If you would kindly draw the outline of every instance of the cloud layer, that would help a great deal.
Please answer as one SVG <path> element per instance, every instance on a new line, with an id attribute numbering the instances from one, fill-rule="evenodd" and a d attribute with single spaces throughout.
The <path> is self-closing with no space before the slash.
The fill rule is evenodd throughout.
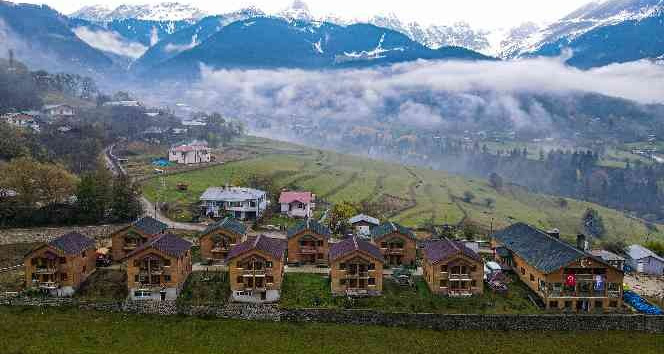
<path id="1" fill-rule="evenodd" d="M 248 117 L 261 116 L 277 119 L 284 118 L 310 119 L 322 124 L 332 121 L 398 122 L 422 128 L 442 128 L 461 119 L 471 121 L 479 116 L 512 121 L 514 127 L 544 127 L 552 121 L 549 112 L 537 101 L 523 103 L 522 95 L 566 95 L 580 93 L 592 93 L 621 98 L 645 104 L 664 102 L 664 66 L 644 61 L 616 65 L 585 71 L 565 66 L 562 58 L 540 58 L 516 61 L 488 62 L 432 62 L 422 61 L 372 69 L 317 71 L 293 70 L 224 70 L 216 71 L 202 67 L 202 81 L 184 94 L 189 101 L 205 109 L 221 110 L 225 113 Z"/>
<path id="2" fill-rule="evenodd" d="M 140 43 L 134 42 L 129 42 L 120 35 L 111 31 L 98 31 L 92 30 L 84 26 L 73 29 L 74 33 L 82 40 L 91 46 L 100 50 L 131 58 L 136 59 L 143 55 L 147 50 L 148 48 Z M 152 35 L 156 34 L 156 30 Z"/>

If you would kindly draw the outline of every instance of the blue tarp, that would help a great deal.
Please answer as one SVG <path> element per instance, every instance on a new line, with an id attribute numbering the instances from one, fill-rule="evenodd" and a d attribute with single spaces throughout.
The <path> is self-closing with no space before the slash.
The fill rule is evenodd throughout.
<path id="1" fill-rule="evenodd" d="M 152 161 L 152 165 L 160 167 L 165 167 L 170 166 L 171 163 L 166 159 L 162 158 L 158 159 L 156 159 Z"/>
<path id="2" fill-rule="evenodd" d="M 637 294 L 631 291 L 624 291 L 623 296 L 624 302 L 636 309 L 638 312 L 646 314 L 655 315 L 663 315 L 664 313 L 660 308 L 649 303 L 644 299 Z"/>

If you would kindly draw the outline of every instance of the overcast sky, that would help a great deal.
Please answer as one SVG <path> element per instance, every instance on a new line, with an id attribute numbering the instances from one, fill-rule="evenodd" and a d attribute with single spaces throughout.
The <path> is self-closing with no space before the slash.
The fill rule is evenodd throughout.
<path id="1" fill-rule="evenodd" d="M 461 20 L 468 22 L 475 27 L 491 29 L 506 27 L 512 27 L 527 21 L 542 23 L 553 21 L 593 0 L 431 0 L 305 0 L 314 16 L 333 14 L 346 18 L 365 18 L 378 14 L 396 13 L 403 20 L 415 20 L 424 24 L 447 24 Z M 183 3 L 190 3 L 210 13 L 218 13 L 254 5 L 271 14 L 291 5 L 292 0 L 178 0 Z M 126 3 L 139 4 L 164 2 L 159 0 L 96 0 L 86 1 L 64 0 L 15 0 L 16 2 L 45 3 L 66 14 L 70 13 L 85 5 L 100 4 L 115 6 Z"/>

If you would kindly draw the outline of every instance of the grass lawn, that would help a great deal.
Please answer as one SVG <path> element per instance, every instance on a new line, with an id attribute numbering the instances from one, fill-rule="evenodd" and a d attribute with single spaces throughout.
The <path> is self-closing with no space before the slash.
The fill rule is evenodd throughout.
<path id="1" fill-rule="evenodd" d="M 0 330 L 3 334 L 3 354 L 53 353 L 102 353 L 106 354 L 121 353 L 161 354 L 168 353 L 233 353 L 237 354 L 276 353 L 440 353 L 554 353 L 558 354 L 577 353 L 660 353 L 664 343 L 664 336 L 629 332 L 589 332 L 585 333 L 545 332 L 435 331 L 362 326 L 319 324 L 298 324 L 176 317 L 164 317 L 78 311 L 51 308 L 47 309 L 0 307 Z"/>
<path id="2" fill-rule="evenodd" d="M 218 305 L 226 303 L 230 295 L 230 286 L 228 280 L 228 272 L 192 272 L 188 278 L 181 293 L 178 298 L 179 303 L 187 305 Z"/>
<path id="3" fill-rule="evenodd" d="M 516 281 L 509 284 L 510 291 L 506 295 L 495 294 L 486 289 L 484 295 L 467 298 L 450 298 L 432 294 L 423 280 L 417 277 L 415 288 L 407 288 L 401 287 L 386 277 L 382 296 L 358 299 L 350 302 L 345 297 L 333 297 L 330 293 L 329 279 L 319 275 L 311 274 L 289 273 L 285 275 L 282 291 L 281 306 L 287 308 L 342 308 L 371 309 L 388 312 L 450 313 L 536 313 L 541 311 L 527 299 L 528 289 L 520 282 Z"/>
<path id="4" fill-rule="evenodd" d="M 647 229 L 643 221 L 628 217 L 624 213 L 594 204 L 568 199 L 566 206 L 562 206 L 558 197 L 531 193 L 519 187 L 507 186 L 500 191 L 491 188 L 486 180 L 470 179 L 430 169 L 409 167 L 360 157 L 313 149 L 266 139 L 247 137 L 233 143 L 227 148 L 254 152 L 250 157 L 205 169 L 164 177 L 164 186 L 160 177 L 143 182 L 143 192 L 150 200 L 167 202 L 176 210 L 180 210 L 184 214 L 173 212 L 175 219 L 185 220 L 191 217 L 186 212 L 191 204 L 196 202 L 206 188 L 228 184 L 241 185 L 252 175 L 270 179 L 276 188 L 295 188 L 313 191 L 321 199 L 334 203 L 344 201 L 358 203 L 363 201 L 378 203 L 384 211 L 381 217 L 399 222 L 410 227 L 420 227 L 433 220 L 437 224 L 456 224 L 464 220 L 488 231 L 492 225 L 494 229 L 505 227 L 516 221 L 522 221 L 544 228 L 559 228 L 563 235 L 571 239 L 581 232 L 581 217 L 588 207 L 595 208 L 603 218 L 607 233 L 607 239 L 620 239 L 626 242 L 642 242 L 647 234 L 664 240 L 664 226 L 657 225 L 660 231 L 653 233 Z M 462 196 L 467 190 L 476 196 L 471 202 L 464 202 Z M 179 182 L 189 183 L 188 191 L 179 191 L 176 187 Z M 275 219 L 266 222 L 275 224 L 283 222 Z M 489 206 L 485 201 L 489 199 L 496 201 Z"/>
<path id="5" fill-rule="evenodd" d="M 24 271 L 21 269 L 0 273 L 0 293 L 9 292 L 16 292 L 22 290 L 24 287 L 24 279 L 25 281 Z"/>

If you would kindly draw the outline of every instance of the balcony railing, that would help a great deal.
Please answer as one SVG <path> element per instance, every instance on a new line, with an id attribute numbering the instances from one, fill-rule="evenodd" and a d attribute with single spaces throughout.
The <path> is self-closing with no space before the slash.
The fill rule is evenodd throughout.
<path id="1" fill-rule="evenodd" d="M 472 280 L 469 274 L 449 274 L 448 279 L 453 280 L 468 280 L 468 281 Z"/>
<path id="2" fill-rule="evenodd" d="M 36 268 L 34 272 L 36 274 L 53 274 L 57 272 L 57 268 L 53 267 L 45 267 L 40 268 Z"/>
<path id="3" fill-rule="evenodd" d="M 314 254 L 318 253 L 318 249 L 316 247 L 310 246 L 300 246 L 300 254 Z"/>
<path id="4" fill-rule="evenodd" d="M 467 289 L 456 289 L 454 290 L 449 290 L 449 296 L 454 297 L 461 297 L 472 296 L 472 294 L 471 290 Z"/>
<path id="5" fill-rule="evenodd" d="M 346 278 L 368 278 L 369 276 L 368 271 L 357 271 L 355 272 L 349 272 L 346 274 Z"/>
<path id="6" fill-rule="evenodd" d="M 390 255 L 402 255 L 405 253 L 403 248 L 386 248 L 385 250 L 385 254 Z"/>
<path id="7" fill-rule="evenodd" d="M 129 251 L 135 250 L 138 246 L 138 244 L 125 244 L 122 250 Z"/>
<path id="8" fill-rule="evenodd" d="M 260 270 L 243 270 L 243 276 L 256 276 L 263 277 L 267 274 L 266 270 L 262 269 Z"/>
<path id="9" fill-rule="evenodd" d="M 231 247 L 215 247 L 217 248 L 212 248 L 211 251 L 213 253 L 220 253 L 229 252 L 230 248 Z"/>
<path id="10" fill-rule="evenodd" d="M 59 286 L 60 285 L 56 282 L 39 282 L 38 284 L 39 288 L 44 289 L 50 289 L 48 290 L 57 289 Z"/>

